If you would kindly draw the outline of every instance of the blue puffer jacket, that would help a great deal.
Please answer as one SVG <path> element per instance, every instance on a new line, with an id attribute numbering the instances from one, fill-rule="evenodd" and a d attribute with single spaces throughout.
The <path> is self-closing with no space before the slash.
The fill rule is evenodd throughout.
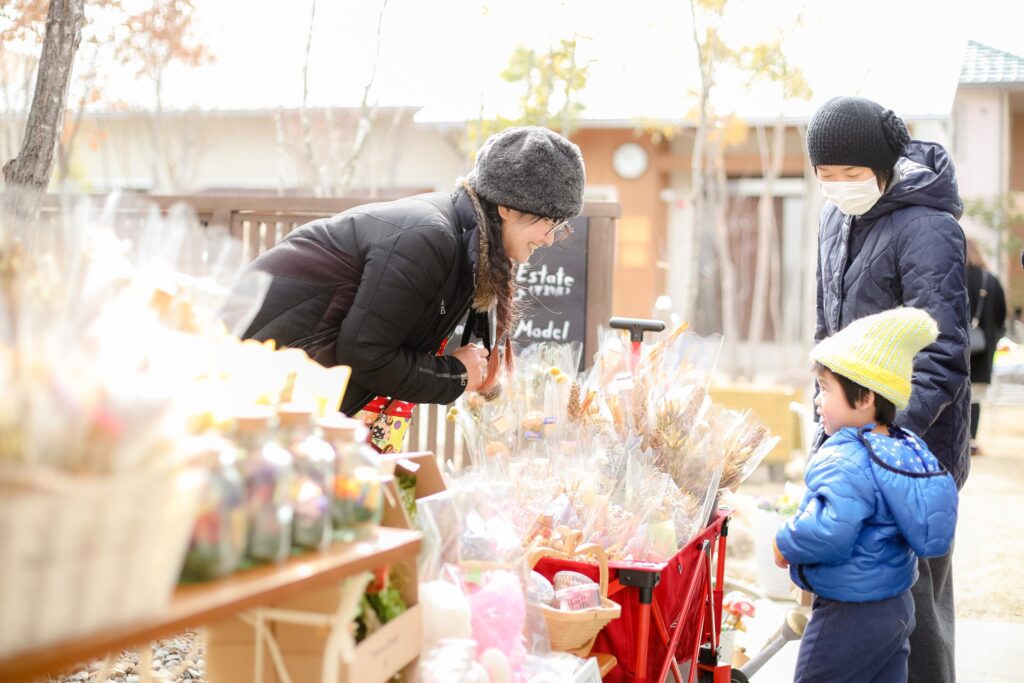
<path id="1" fill-rule="evenodd" d="M 797 585 L 827 599 L 848 602 L 865 602 L 891 598 L 911 588 L 917 579 L 917 557 L 941 556 L 948 552 L 955 532 L 958 498 L 956 483 L 917 436 L 895 427 L 888 437 L 874 433 L 871 425 L 861 429 L 845 428 L 830 437 L 812 459 L 805 475 L 807 491 L 795 516 L 779 531 L 776 540 L 780 551 L 790 564 L 790 576 Z"/>
<path id="2" fill-rule="evenodd" d="M 957 221 L 962 212 L 953 165 L 942 145 L 916 141 L 909 144 L 906 156 L 897 161 L 897 177 L 875 206 L 856 220 L 841 213 L 836 206 L 828 202 L 823 210 L 819 235 L 816 342 L 835 333 L 856 319 L 900 306 L 913 306 L 927 311 L 938 322 L 939 338 L 915 358 L 910 405 L 897 416 L 897 424 L 921 436 L 961 487 L 969 474 L 969 424 L 970 400 L 968 338 L 969 316 L 965 268 L 966 246 L 963 232 Z"/>

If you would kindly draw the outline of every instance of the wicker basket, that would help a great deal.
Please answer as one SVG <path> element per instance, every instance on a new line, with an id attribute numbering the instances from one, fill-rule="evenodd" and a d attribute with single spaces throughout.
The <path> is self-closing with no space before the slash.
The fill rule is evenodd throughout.
<path id="1" fill-rule="evenodd" d="M 598 634 L 608 622 L 619 617 L 621 613 L 621 606 L 607 597 L 609 576 L 607 554 L 598 544 L 588 544 L 577 547 L 574 542 L 570 542 L 565 552 L 543 547 L 536 548 L 528 554 L 528 564 L 532 569 L 542 558 L 553 558 L 567 560 L 574 560 L 586 555 L 591 555 L 597 559 L 599 570 L 599 580 L 601 599 L 601 607 L 578 611 L 563 611 L 547 605 L 537 606 L 545 618 L 553 650 L 569 652 L 582 658 L 588 657 Z"/>
<path id="2" fill-rule="evenodd" d="M 0 470 L 0 657 L 155 614 L 167 606 L 180 572 L 206 473 L 196 469 L 154 472 L 141 476 L 75 477 L 58 470 L 21 468 Z"/>

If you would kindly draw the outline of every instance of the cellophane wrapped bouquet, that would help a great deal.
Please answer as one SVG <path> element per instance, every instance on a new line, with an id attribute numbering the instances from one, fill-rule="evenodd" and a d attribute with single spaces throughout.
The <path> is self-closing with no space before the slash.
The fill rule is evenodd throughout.
<path id="1" fill-rule="evenodd" d="M 0 214 L 0 381 L 6 389 L 0 397 L 0 578 L 0 655 L 162 610 L 175 585 L 207 473 L 188 457 L 186 434 L 202 432 L 202 413 L 214 411 L 202 389 L 202 378 L 224 371 L 216 364 L 239 345 L 232 333 L 243 330 L 261 303 L 269 281 L 257 275 L 239 279 L 243 264 L 239 244 L 224 232 L 201 227 L 187 208 L 174 208 L 166 215 L 143 201 L 113 196 L 105 203 L 69 199 L 59 209 Z M 39 573 L 38 557 L 46 557 L 46 571 Z"/>
<path id="2" fill-rule="evenodd" d="M 582 532 L 582 541 L 601 545 L 613 561 L 662 563 L 704 528 L 712 514 L 721 489 L 736 489 L 777 443 L 748 411 L 731 411 L 712 405 L 708 392 L 721 349 L 721 338 L 696 336 L 681 325 L 634 349 L 624 331 L 602 330 L 593 366 L 585 373 L 577 373 L 580 347 L 551 343 L 536 344 L 524 351 L 502 395 L 492 402 L 470 392 L 448 414 L 465 436 L 471 467 L 454 477 L 451 486 L 458 489 L 460 478 L 479 477 L 510 482 L 513 502 L 509 514 L 524 546 L 561 549 L 574 532 Z"/>
<path id="3" fill-rule="evenodd" d="M 419 669 L 421 679 L 428 683 L 445 683 L 449 681 L 508 681 L 512 683 L 540 683 L 557 680 L 570 680 L 583 661 L 569 654 L 551 651 L 546 622 L 535 608 L 534 574 L 526 563 L 526 553 L 510 512 L 514 509 L 515 489 L 509 481 L 496 481 L 479 471 L 461 480 L 458 490 L 450 490 L 417 500 L 417 515 L 424 538 L 424 551 L 421 555 L 419 599 L 423 612 L 424 640 Z"/>

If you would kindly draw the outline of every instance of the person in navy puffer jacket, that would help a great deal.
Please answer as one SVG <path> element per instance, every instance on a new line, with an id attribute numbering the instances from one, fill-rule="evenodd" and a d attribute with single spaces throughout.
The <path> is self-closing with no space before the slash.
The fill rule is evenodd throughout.
<path id="1" fill-rule="evenodd" d="M 897 412 L 895 424 L 920 436 L 961 487 L 970 468 L 969 308 L 966 269 L 966 240 L 958 221 L 962 211 L 954 165 L 940 144 L 912 140 L 902 120 L 894 112 L 861 97 L 838 97 L 829 101 L 816 112 L 807 129 L 807 151 L 827 202 L 823 208 L 819 232 L 816 343 L 859 318 L 900 306 L 912 306 L 927 311 L 937 322 L 940 336 L 914 359 L 913 394 L 906 408 Z M 919 561 L 920 578 L 912 589 L 917 627 L 911 639 L 909 682 L 945 683 L 955 680 L 955 618 L 951 553 Z"/>
<path id="2" fill-rule="evenodd" d="M 817 345 L 811 354 L 820 390 L 815 402 L 827 439 L 811 459 L 805 475 L 807 491 L 796 513 L 776 535 L 776 563 L 789 567 L 792 580 L 803 589 L 815 593 L 812 616 L 801 641 L 795 680 L 805 683 L 851 681 L 906 682 L 911 634 L 915 626 L 914 605 L 910 590 L 918 578 L 917 557 L 943 556 L 950 550 L 956 526 L 958 497 L 956 483 L 920 437 L 893 424 L 898 409 L 905 408 L 910 398 L 914 356 L 938 337 L 936 322 L 925 312 L 915 308 L 899 308 L 857 320 Z"/>

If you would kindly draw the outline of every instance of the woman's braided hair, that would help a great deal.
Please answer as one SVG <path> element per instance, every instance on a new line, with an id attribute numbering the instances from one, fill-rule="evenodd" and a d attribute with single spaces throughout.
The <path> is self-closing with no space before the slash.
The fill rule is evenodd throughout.
<path id="1" fill-rule="evenodd" d="M 513 264 L 504 249 L 501 230 L 502 222 L 496 205 L 481 199 L 481 203 L 486 220 L 486 227 L 480 226 L 488 232 L 487 242 L 489 273 L 478 273 L 478 277 L 488 277 L 495 296 L 494 314 L 496 318 L 496 338 L 492 340 L 493 347 L 488 363 L 488 375 L 480 390 L 486 391 L 495 387 L 499 378 L 499 369 L 503 367 L 510 374 L 515 366 L 512 347 L 512 337 L 521 312 L 516 296 L 515 273 Z"/>
<path id="2" fill-rule="evenodd" d="M 461 178 L 459 183 L 472 201 L 478 224 L 480 250 L 475 274 L 476 288 L 473 303 L 475 309 L 495 316 L 496 332 L 488 362 L 487 376 L 480 388 L 481 393 L 491 392 L 497 388 L 502 367 L 510 374 L 514 368 L 512 337 L 521 312 L 516 295 L 514 264 L 505 251 L 502 236 L 502 221 L 497 205 L 481 197 L 467 180 Z"/>

